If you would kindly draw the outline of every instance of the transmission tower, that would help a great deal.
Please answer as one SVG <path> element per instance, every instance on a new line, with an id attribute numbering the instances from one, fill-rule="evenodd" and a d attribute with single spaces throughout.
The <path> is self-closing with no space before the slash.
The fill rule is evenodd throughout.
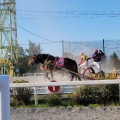
<path id="1" fill-rule="evenodd" d="M 14 74 L 15 65 L 18 61 L 18 52 L 17 35 L 16 18 L 16 5 L 15 0 L 0 0 L 0 74 L 10 74 L 8 75 L 13 76 Z"/>

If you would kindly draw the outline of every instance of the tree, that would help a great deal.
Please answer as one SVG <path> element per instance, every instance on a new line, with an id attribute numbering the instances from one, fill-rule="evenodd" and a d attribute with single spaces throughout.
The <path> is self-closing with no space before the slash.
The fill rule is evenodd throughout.
<path id="1" fill-rule="evenodd" d="M 116 59 L 117 61 L 119 59 L 116 53 L 112 53 L 114 54 L 109 57 L 114 60 Z"/>
<path id="2" fill-rule="evenodd" d="M 29 48 L 24 50 L 22 46 L 18 46 L 18 54 L 19 58 L 18 56 L 18 62 L 15 69 L 19 69 L 20 70 L 20 74 L 23 74 L 29 72 L 33 72 L 31 73 L 35 72 L 39 72 L 39 66 L 37 65 L 32 66 L 34 67 L 28 66 L 28 60 L 29 56 L 34 55 L 32 54 L 37 54 L 42 52 L 42 50 L 39 43 L 37 46 L 36 44 L 30 41 L 29 42 Z"/>
<path id="3" fill-rule="evenodd" d="M 29 47 L 30 48 L 26 49 L 26 51 L 28 54 L 30 56 L 34 54 L 38 54 L 42 52 L 42 50 L 39 43 L 38 45 L 37 45 L 29 40 Z"/>
<path id="4" fill-rule="evenodd" d="M 21 57 L 25 56 L 26 54 L 26 53 L 22 46 L 18 46 L 18 56 Z"/>
<path id="5" fill-rule="evenodd" d="M 120 61 L 116 53 L 112 53 L 114 54 L 110 55 L 110 65 L 114 65 L 112 66 L 115 67 L 117 69 L 119 69 L 120 67 Z"/>

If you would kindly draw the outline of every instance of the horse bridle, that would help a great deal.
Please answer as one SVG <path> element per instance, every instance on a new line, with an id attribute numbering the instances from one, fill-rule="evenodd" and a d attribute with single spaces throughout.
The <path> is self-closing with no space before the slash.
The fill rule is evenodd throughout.
<path id="1" fill-rule="evenodd" d="M 34 55 L 35 60 L 38 64 L 39 62 L 37 58 L 37 55 Z"/>

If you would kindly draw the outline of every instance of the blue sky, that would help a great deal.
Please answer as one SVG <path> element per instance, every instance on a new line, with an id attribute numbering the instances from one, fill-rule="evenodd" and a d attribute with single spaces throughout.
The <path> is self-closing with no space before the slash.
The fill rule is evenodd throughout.
<path id="1" fill-rule="evenodd" d="M 120 0 L 16 0 L 17 20 L 18 29 L 17 27 L 18 37 L 18 43 L 21 44 L 25 44 L 22 46 L 28 48 L 28 40 L 30 40 L 37 44 L 40 43 L 44 53 L 49 53 L 56 56 L 62 56 L 62 45 L 61 40 L 68 41 L 87 41 L 107 39 L 107 40 L 116 39 L 120 39 Z M 52 43 L 47 43 L 49 42 L 54 42 Z M 44 43 L 46 44 L 41 44 Z"/>

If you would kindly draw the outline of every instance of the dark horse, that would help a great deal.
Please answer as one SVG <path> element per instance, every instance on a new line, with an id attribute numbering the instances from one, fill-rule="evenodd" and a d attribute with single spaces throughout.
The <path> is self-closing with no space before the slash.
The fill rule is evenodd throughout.
<path id="1" fill-rule="evenodd" d="M 28 65 L 35 64 L 36 64 L 36 63 L 41 65 L 45 67 L 43 68 L 48 71 L 46 73 L 51 72 L 58 70 L 66 72 L 70 74 L 71 76 L 71 81 L 73 81 L 74 77 L 78 78 L 80 81 L 80 76 L 78 74 L 78 70 L 76 61 L 73 60 L 69 58 L 64 58 L 64 66 L 59 66 L 55 64 L 57 60 L 59 57 L 55 57 L 49 54 L 36 54 L 38 55 L 33 55 L 30 59 L 29 57 Z"/>

